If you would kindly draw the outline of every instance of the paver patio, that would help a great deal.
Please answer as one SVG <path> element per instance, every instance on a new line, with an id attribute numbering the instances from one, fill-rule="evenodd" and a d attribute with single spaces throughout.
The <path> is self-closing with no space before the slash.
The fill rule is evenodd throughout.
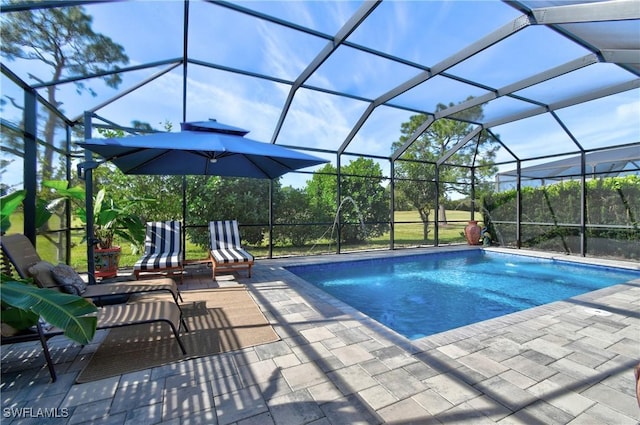
<path id="1" fill-rule="evenodd" d="M 50 340 L 59 381 L 51 383 L 38 342 L 2 346 L 2 389 L 3 424 L 239 424 L 317 425 L 338 424 L 576 424 L 638 424 L 640 412 L 635 395 L 633 368 L 640 360 L 640 280 L 635 281 L 413 341 L 404 338 L 283 269 L 283 265 L 383 256 L 415 254 L 417 250 L 405 250 L 256 261 L 251 280 L 244 274 L 219 276 L 215 283 L 207 270 L 189 269 L 182 291 L 244 283 L 282 340 L 234 352 L 185 361 L 84 384 L 74 384 L 75 378 L 106 334 L 101 330 L 95 342 L 83 348 L 59 336 Z M 33 417 L 48 412 L 58 418 Z"/>

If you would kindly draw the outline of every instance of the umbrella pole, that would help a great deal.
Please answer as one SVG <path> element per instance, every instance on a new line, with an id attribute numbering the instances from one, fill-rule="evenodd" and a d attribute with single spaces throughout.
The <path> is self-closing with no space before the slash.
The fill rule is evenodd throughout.
<path id="1" fill-rule="evenodd" d="M 184 262 L 186 259 L 186 217 L 187 205 L 186 201 L 187 185 L 186 175 L 183 175 L 182 182 L 182 221 L 183 225 L 181 227 L 182 233 L 180 236 L 183 249 L 182 250 L 182 261 Z"/>
<path id="2" fill-rule="evenodd" d="M 273 258 L 273 235 L 274 213 L 273 209 L 274 195 L 274 179 L 270 179 L 269 182 L 269 241 L 268 258 Z"/>

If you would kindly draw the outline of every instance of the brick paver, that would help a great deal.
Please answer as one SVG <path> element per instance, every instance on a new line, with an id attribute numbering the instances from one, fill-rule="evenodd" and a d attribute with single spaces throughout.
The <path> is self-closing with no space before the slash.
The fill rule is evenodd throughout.
<path id="1" fill-rule="evenodd" d="M 456 423 L 485 424 L 637 424 L 640 414 L 635 394 L 633 368 L 640 360 L 640 280 L 609 288 L 414 341 L 402 337 L 281 268 L 289 264 L 413 254 L 417 251 L 385 252 L 256 261 L 252 278 L 222 274 L 214 283 L 208 271 L 189 270 L 183 289 L 245 284 L 280 336 L 280 341 L 234 352 L 182 362 L 84 384 L 74 384 L 75 378 L 106 333 L 101 330 L 95 343 L 81 348 L 58 336 L 50 340 L 59 380 L 51 384 L 37 342 L 2 346 L 2 390 L 3 424 L 53 423 L 166 424 L 303 425 L 407 423 L 429 424 Z M 60 415 L 57 419 L 32 418 L 40 408 Z"/>

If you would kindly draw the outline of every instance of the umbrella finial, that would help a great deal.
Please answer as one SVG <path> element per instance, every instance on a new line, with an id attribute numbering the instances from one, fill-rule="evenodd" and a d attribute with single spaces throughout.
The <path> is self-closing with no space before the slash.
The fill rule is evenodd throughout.
<path id="1" fill-rule="evenodd" d="M 209 118 L 208 121 L 190 122 L 181 123 L 181 131 L 189 131 L 210 132 L 215 133 L 236 135 L 241 137 L 247 134 L 249 130 L 245 130 L 240 128 L 227 125 L 217 122 L 217 119 Z"/>

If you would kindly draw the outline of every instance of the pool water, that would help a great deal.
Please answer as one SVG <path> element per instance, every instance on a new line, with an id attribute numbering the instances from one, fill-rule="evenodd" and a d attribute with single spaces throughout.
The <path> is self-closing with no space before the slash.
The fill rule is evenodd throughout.
<path id="1" fill-rule="evenodd" d="M 288 270 L 399 333 L 410 339 L 415 339 L 544 304 L 569 298 L 598 289 L 640 278 L 640 272 L 599 266 L 579 265 L 567 262 L 476 250 L 454 252 L 326 264 L 287 267 Z"/>

